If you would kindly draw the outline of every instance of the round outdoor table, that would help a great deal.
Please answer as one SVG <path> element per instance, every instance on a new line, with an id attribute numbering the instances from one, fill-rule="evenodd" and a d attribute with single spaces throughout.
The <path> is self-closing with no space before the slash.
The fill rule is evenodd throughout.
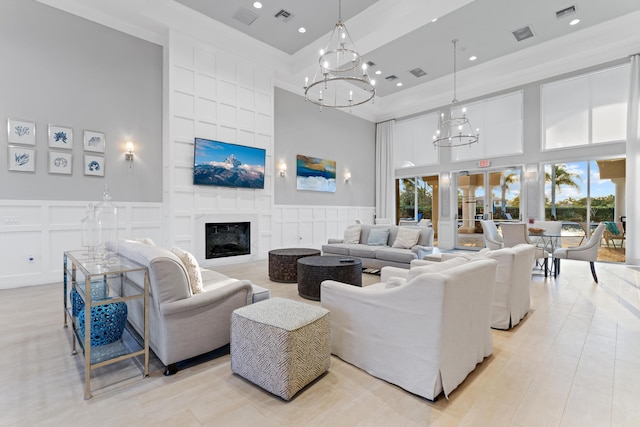
<path id="1" fill-rule="evenodd" d="M 310 256 L 298 260 L 298 292 L 301 297 L 317 301 L 320 301 L 320 286 L 322 281 L 327 280 L 333 280 L 357 286 L 362 286 L 362 261 L 357 258 L 337 256 Z"/>
<path id="2" fill-rule="evenodd" d="M 283 249 L 277 249 L 269 251 L 269 276 L 270 280 L 279 282 L 292 283 L 297 282 L 297 260 L 304 257 L 320 255 L 320 251 L 316 249 L 302 248 L 287 248 Z"/>

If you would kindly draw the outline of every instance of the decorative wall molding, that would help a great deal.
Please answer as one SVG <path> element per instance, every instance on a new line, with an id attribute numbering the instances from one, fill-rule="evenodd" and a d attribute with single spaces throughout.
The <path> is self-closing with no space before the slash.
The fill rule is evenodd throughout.
<path id="1" fill-rule="evenodd" d="M 46 201 L 0 200 L 0 240 L 5 250 L 0 258 L 0 289 L 5 289 L 58 282 L 62 281 L 63 251 L 81 249 L 81 235 L 80 220 L 85 217 L 87 205 L 98 201 Z M 150 237 L 158 244 L 162 245 L 162 203 L 139 203 L 114 201 L 118 209 L 119 238 Z"/>

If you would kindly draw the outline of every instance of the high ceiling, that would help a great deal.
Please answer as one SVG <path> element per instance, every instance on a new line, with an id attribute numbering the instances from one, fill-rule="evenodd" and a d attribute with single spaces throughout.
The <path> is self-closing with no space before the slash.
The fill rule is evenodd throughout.
<path id="1" fill-rule="evenodd" d="M 457 70 L 466 69 L 531 46 L 543 43 L 640 9 L 640 0 L 617 0 L 613 1 L 587 0 L 475 0 L 443 16 L 425 17 L 424 24 L 414 30 L 363 53 L 364 60 L 374 62 L 373 72 L 382 71 L 376 79 L 377 95 L 382 97 L 452 73 L 453 67 L 453 39 L 458 39 Z M 338 17 L 339 1 L 295 0 L 263 0 L 261 9 L 253 8 L 253 0 L 234 1 L 222 0 L 175 0 L 180 3 L 289 54 L 293 55 L 307 45 L 317 46 L 318 51 L 328 39 L 325 35 L 333 29 Z M 378 0 L 343 0 L 342 15 L 358 48 L 358 36 L 366 36 L 349 27 L 349 20 L 375 4 Z M 533 37 L 518 42 L 511 32 L 526 27 L 531 29 Z M 250 24 L 244 23 L 234 17 L 238 14 L 256 19 Z M 409 70 L 421 69 L 427 74 L 416 78 Z M 275 15 L 284 10 L 292 15 L 286 20 Z M 301 26 L 307 30 L 303 35 L 297 31 Z M 568 24 L 576 18 L 581 21 L 575 25 Z M 558 18 L 556 12 L 569 9 Z M 468 60 L 472 56 L 477 58 L 473 61 Z M 390 76 L 398 77 L 391 81 Z"/>
<path id="2" fill-rule="evenodd" d="M 376 101 L 354 108 L 353 113 L 369 120 L 380 121 L 409 115 L 441 106 L 451 101 L 453 61 L 452 40 L 457 39 L 458 100 L 463 101 L 539 80 L 625 58 L 640 51 L 640 0 L 343 0 L 341 13 L 356 47 L 365 60 L 376 64 L 370 69 L 376 80 Z M 319 50 L 325 47 L 338 19 L 338 0 L 262 0 L 262 9 L 255 9 L 251 0 L 37 0 L 44 3 L 156 43 L 165 44 L 171 29 L 208 42 L 233 54 L 248 58 L 273 71 L 275 85 L 301 95 L 305 77 L 312 77 L 317 67 Z M 534 36 L 519 42 L 511 32 L 528 26 Z M 426 74 L 417 78 L 408 71 L 421 68 Z M 576 10 L 557 17 L 556 13 L 573 6 Z M 568 25 L 576 18 L 581 20 L 577 25 Z M 398 77 L 393 82 L 386 79 L 391 75 Z"/>

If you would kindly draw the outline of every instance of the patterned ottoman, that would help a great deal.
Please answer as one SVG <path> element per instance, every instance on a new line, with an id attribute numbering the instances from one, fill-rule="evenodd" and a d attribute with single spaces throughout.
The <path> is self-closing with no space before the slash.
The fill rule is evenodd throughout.
<path id="1" fill-rule="evenodd" d="M 231 365 L 232 371 L 268 391 L 288 401 L 301 389 L 328 370 L 330 363 L 329 311 L 323 308 L 283 298 L 272 298 L 264 301 L 237 309 L 233 312 L 231 322 Z"/>

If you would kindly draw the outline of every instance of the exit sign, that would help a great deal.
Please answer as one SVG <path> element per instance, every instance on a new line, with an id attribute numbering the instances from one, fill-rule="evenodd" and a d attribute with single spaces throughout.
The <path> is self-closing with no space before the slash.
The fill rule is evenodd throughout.
<path id="1" fill-rule="evenodd" d="M 482 168 L 489 167 L 490 165 L 490 161 L 488 160 L 480 160 L 478 163 L 478 167 Z"/>

